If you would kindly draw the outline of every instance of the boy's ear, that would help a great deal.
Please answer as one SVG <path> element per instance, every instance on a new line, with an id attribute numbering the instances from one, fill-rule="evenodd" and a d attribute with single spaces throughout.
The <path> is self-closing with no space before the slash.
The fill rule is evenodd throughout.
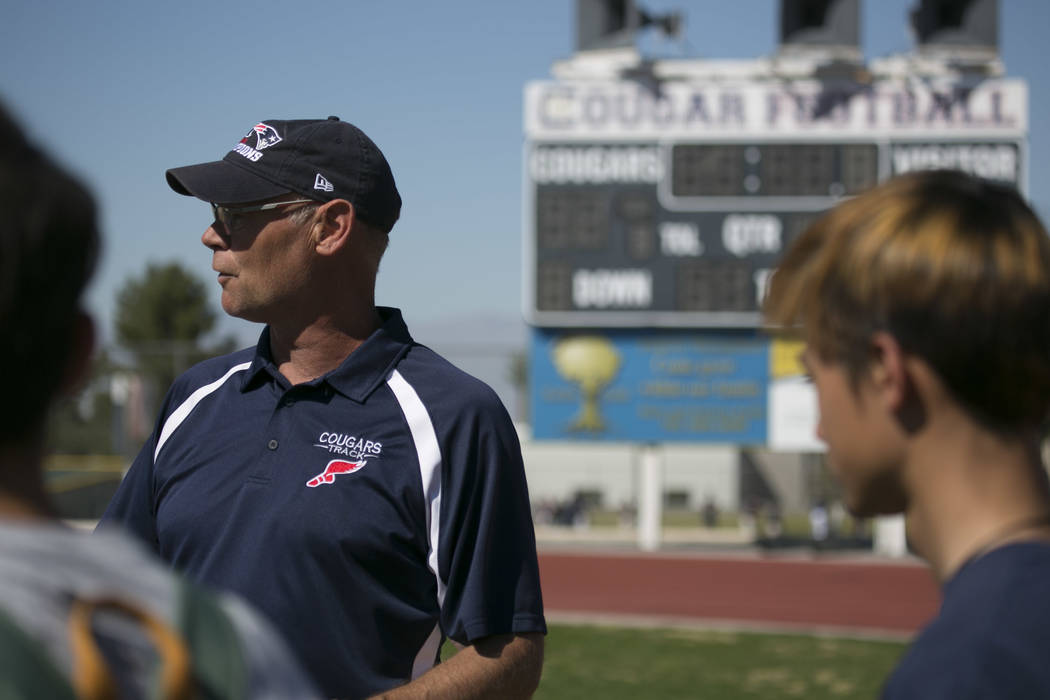
<path id="1" fill-rule="evenodd" d="M 95 325 L 91 317 L 83 311 L 78 310 L 74 320 L 70 351 L 67 357 L 62 379 L 58 389 L 60 396 L 69 396 L 75 393 L 87 378 L 90 370 L 90 363 L 96 340 L 96 332 Z"/>
<path id="2" fill-rule="evenodd" d="M 329 202 L 322 206 L 319 213 L 320 217 L 319 221 L 315 222 L 316 248 L 317 252 L 323 255 L 332 255 L 348 245 L 355 217 L 354 207 L 349 201 L 337 199 Z"/>
<path id="3" fill-rule="evenodd" d="M 884 401 L 887 408 L 893 411 L 899 411 L 908 399 L 910 381 L 904 353 L 898 341 L 890 334 L 883 330 L 874 334 L 871 339 L 872 358 L 869 367 L 869 379 L 879 398 Z"/>

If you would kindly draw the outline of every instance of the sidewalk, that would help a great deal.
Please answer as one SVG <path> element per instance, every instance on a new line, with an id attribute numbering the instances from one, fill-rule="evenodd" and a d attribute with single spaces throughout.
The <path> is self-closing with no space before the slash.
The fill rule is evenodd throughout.
<path id="1" fill-rule="evenodd" d="M 661 541 L 657 550 L 645 552 L 640 547 L 637 530 L 633 527 L 611 526 L 593 526 L 577 527 L 539 524 L 534 527 L 539 553 L 598 553 L 661 556 L 696 556 L 707 557 L 803 559 L 808 560 L 854 562 L 925 567 L 924 563 L 910 553 L 899 557 L 875 552 L 871 538 L 834 536 L 818 545 L 808 538 L 796 536 L 783 536 L 773 539 L 755 539 L 753 531 L 744 528 L 664 527 L 661 532 Z"/>
<path id="2" fill-rule="evenodd" d="M 535 529 L 538 547 L 570 545 L 583 546 L 590 545 L 637 548 L 638 538 L 637 528 L 616 526 L 609 527 L 591 526 L 582 527 L 547 525 L 537 525 Z M 664 527 L 662 531 L 661 542 L 667 546 L 680 546 L 685 545 L 742 548 L 755 546 L 752 533 L 742 528 Z"/>

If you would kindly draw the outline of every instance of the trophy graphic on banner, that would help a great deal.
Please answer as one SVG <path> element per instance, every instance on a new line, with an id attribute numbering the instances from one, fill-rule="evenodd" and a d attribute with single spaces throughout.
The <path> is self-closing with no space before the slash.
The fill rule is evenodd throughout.
<path id="1" fill-rule="evenodd" d="M 563 378 L 579 385 L 582 397 L 582 408 L 570 425 L 570 430 L 579 431 L 600 432 L 606 428 L 598 409 L 598 397 L 601 391 L 615 376 L 620 367 L 621 359 L 613 344 L 607 338 L 591 335 L 579 335 L 562 338 L 555 343 L 552 352 L 554 366 Z"/>

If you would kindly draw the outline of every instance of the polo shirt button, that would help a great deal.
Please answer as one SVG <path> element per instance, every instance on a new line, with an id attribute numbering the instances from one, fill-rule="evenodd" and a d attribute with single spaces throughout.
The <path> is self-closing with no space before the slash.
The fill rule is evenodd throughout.
<path id="1" fill-rule="evenodd" d="M 268 448 L 271 450 L 276 450 L 278 446 L 278 441 L 275 439 L 271 439 L 268 443 Z"/>

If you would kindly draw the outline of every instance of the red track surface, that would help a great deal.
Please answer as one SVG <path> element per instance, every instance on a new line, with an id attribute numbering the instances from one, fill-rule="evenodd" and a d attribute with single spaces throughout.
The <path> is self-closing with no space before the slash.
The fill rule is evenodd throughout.
<path id="1" fill-rule="evenodd" d="M 939 590 L 927 569 L 917 564 L 788 558 L 682 556 L 676 555 L 562 553 L 541 552 L 539 559 L 545 607 L 549 613 L 649 616 L 662 618 L 716 620 L 757 625 L 838 628 L 905 634 L 913 633 L 934 615 L 939 604 Z"/>

